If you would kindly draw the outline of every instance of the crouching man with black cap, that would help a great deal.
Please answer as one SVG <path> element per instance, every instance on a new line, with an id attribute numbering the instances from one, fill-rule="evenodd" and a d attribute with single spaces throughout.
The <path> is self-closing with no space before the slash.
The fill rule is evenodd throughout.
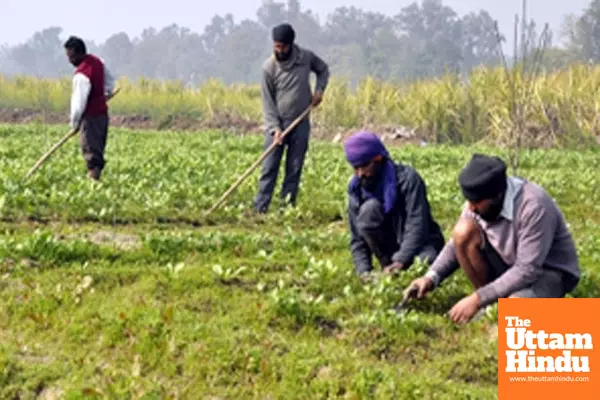
<path id="1" fill-rule="evenodd" d="M 467 201 L 460 218 L 453 230 L 452 237 L 424 276 L 412 282 L 407 290 L 417 288 L 416 298 L 421 298 L 454 272 L 460 265 L 476 290 L 460 301 L 450 310 L 450 317 L 456 323 L 468 323 L 480 309 L 506 297 L 537 298 L 558 298 L 573 290 L 579 282 L 580 273 L 575 245 L 561 211 L 544 189 L 532 182 L 514 177 L 507 177 L 505 163 L 499 158 L 475 154 L 460 174 L 459 181 L 463 195 Z"/>
<path id="2" fill-rule="evenodd" d="M 313 52 L 296 44 L 296 33 L 291 25 L 284 23 L 272 28 L 273 53 L 263 64 L 261 91 L 263 119 L 266 128 L 264 145 L 265 151 L 275 140 L 280 145 L 265 158 L 259 182 L 258 193 L 255 200 L 255 210 L 261 213 L 266 213 L 271 201 L 285 147 L 287 148 L 283 185 L 280 195 L 281 199 L 292 205 L 296 203 L 305 157 L 309 147 L 310 127 L 309 115 L 305 118 L 282 140 L 282 132 L 311 105 L 315 107 L 321 103 L 324 92 L 328 84 L 330 74 L 328 65 Z M 310 90 L 310 72 L 315 72 L 316 80 L 314 93 Z"/>

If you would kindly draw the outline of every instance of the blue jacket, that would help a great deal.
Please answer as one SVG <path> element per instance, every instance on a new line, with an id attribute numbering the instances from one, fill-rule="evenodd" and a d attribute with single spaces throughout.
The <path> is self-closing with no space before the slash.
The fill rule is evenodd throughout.
<path id="1" fill-rule="evenodd" d="M 444 238 L 439 226 L 432 216 L 427 196 L 426 186 L 422 178 L 412 167 L 398 163 L 396 163 L 396 167 L 398 179 L 398 192 L 396 204 L 389 215 L 397 238 L 398 250 L 391 256 L 392 260 L 406 265 L 411 264 L 422 249 L 427 245 L 431 245 L 440 251 L 444 245 Z M 363 271 L 370 270 L 372 266 L 371 252 L 367 244 L 359 235 L 356 223 L 362 201 L 360 191 L 352 192 L 349 188 L 348 216 L 351 234 L 350 247 L 356 271 Z"/>

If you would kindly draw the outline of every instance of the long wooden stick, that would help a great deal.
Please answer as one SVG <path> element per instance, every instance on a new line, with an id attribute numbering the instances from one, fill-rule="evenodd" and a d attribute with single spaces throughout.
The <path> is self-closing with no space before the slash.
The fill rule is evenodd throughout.
<path id="1" fill-rule="evenodd" d="M 29 170 L 24 179 L 27 180 L 51 155 L 69 139 L 79 131 L 77 129 L 73 129 L 68 133 L 37 161 L 35 165 Z"/>
<path id="2" fill-rule="evenodd" d="M 268 149 L 264 151 L 262 155 L 257 159 L 221 197 L 205 214 L 206 217 L 208 215 L 218 208 L 235 189 L 240 186 L 243 181 L 250 175 L 252 171 L 258 167 L 261 163 L 276 147 L 280 145 L 277 141 L 274 141 Z M 282 139 L 286 137 L 308 114 L 313 106 L 311 105 L 285 129 L 282 133 Z"/>
<path id="3" fill-rule="evenodd" d="M 23 180 L 27 180 L 50 156 L 68 140 L 78 132 L 80 128 L 75 128 L 70 131 L 53 146 L 49 151 L 44 154 L 28 172 Z M 120 88 L 116 88 L 113 92 L 111 96 L 107 98 L 107 101 L 113 98 L 120 90 Z"/>

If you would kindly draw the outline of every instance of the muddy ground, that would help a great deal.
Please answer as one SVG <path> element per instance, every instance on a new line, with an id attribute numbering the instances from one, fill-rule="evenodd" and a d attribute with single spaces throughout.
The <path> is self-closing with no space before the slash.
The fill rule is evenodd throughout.
<path id="1" fill-rule="evenodd" d="M 209 120 L 200 119 L 191 117 L 167 115 L 159 118 L 141 114 L 131 115 L 111 114 L 110 125 L 114 127 L 143 130 L 176 131 L 198 132 L 210 129 L 224 130 L 240 136 L 256 134 L 262 134 L 262 120 L 250 120 L 226 113 L 222 113 Z M 436 143 L 435 133 L 419 131 L 399 125 L 372 125 L 360 127 L 346 128 L 342 127 L 334 128 L 322 126 L 313 121 L 312 128 L 312 137 L 316 139 L 330 141 L 337 143 L 360 129 L 369 129 L 379 134 L 384 142 L 395 145 L 410 144 L 424 145 Z M 62 124 L 67 124 L 67 114 L 60 112 L 44 111 L 33 109 L 0 108 L 0 123 L 21 124 L 29 123 Z M 559 132 L 551 132 L 533 124 L 527 128 L 527 132 L 521 140 L 521 146 L 531 148 L 551 148 L 557 146 L 557 137 L 563 134 Z M 587 146 L 591 144 L 600 145 L 600 130 L 594 137 L 580 143 Z M 457 143 L 451 137 L 440 140 Z M 506 143 L 494 143 L 490 142 L 486 144 L 504 146 Z M 482 144 L 494 138 L 479 140 Z"/>
<path id="2" fill-rule="evenodd" d="M 110 126 L 131 129 L 148 129 L 170 131 L 201 131 L 209 129 L 227 130 L 239 135 L 262 134 L 262 121 L 249 120 L 223 113 L 210 120 L 205 120 L 180 116 L 167 116 L 163 118 L 155 118 L 145 115 L 110 115 Z M 0 108 L 0 123 L 21 124 L 33 123 L 56 124 L 67 124 L 67 114 L 60 112 L 53 112 L 30 109 Z M 414 131 L 404 127 L 386 125 L 384 126 L 374 126 L 362 127 L 376 131 L 386 141 L 423 144 L 423 142 Z M 312 136 L 317 139 L 339 142 L 356 131 L 357 129 L 338 128 L 336 129 L 326 128 L 313 123 Z"/>
<path id="3" fill-rule="evenodd" d="M 246 121 L 223 114 L 210 121 L 191 118 L 167 116 L 161 119 L 157 119 L 144 115 L 110 115 L 110 126 L 133 129 L 184 130 L 228 129 L 234 127 L 238 130 L 243 131 L 260 132 L 260 122 L 252 121 Z M 33 123 L 37 122 L 49 124 L 65 124 L 68 122 L 66 113 L 44 111 L 33 109 L 0 108 L 0 122 L 17 124 L 22 123 Z"/>

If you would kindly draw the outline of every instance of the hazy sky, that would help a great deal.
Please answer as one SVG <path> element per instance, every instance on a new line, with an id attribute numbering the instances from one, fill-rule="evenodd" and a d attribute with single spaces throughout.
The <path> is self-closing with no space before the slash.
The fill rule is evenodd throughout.
<path id="1" fill-rule="evenodd" d="M 124 31 L 131 36 L 138 36 L 144 28 L 151 26 L 159 28 L 175 23 L 201 33 L 204 27 L 215 14 L 233 13 L 237 22 L 245 17 L 254 19 L 256 10 L 262 2 L 261 0 L 167 0 L 104 0 L 96 3 L 71 0 L 0 0 L 0 44 L 13 44 L 23 42 L 36 31 L 49 26 L 60 26 L 64 29 L 63 36 L 74 34 L 100 42 L 116 32 Z M 451 6 L 460 16 L 473 10 L 485 9 L 499 22 L 501 31 L 512 41 L 512 29 L 515 12 L 520 14 L 521 0 L 446 0 L 442 3 Z M 529 16 L 536 19 L 541 28 L 547 21 L 553 30 L 556 44 L 563 16 L 568 13 L 579 14 L 590 4 L 592 0 L 528 0 Z M 405 6 L 411 4 L 413 0 L 355 0 L 351 1 L 331 0 L 301 0 L 302 9 L 310 9 L 318 14 L 323 22 L 327 14 L 339 6 L 355 6 L 366 10 L 395 15 Z M 95 10 L 93 4 L 99 5 Z"/>

